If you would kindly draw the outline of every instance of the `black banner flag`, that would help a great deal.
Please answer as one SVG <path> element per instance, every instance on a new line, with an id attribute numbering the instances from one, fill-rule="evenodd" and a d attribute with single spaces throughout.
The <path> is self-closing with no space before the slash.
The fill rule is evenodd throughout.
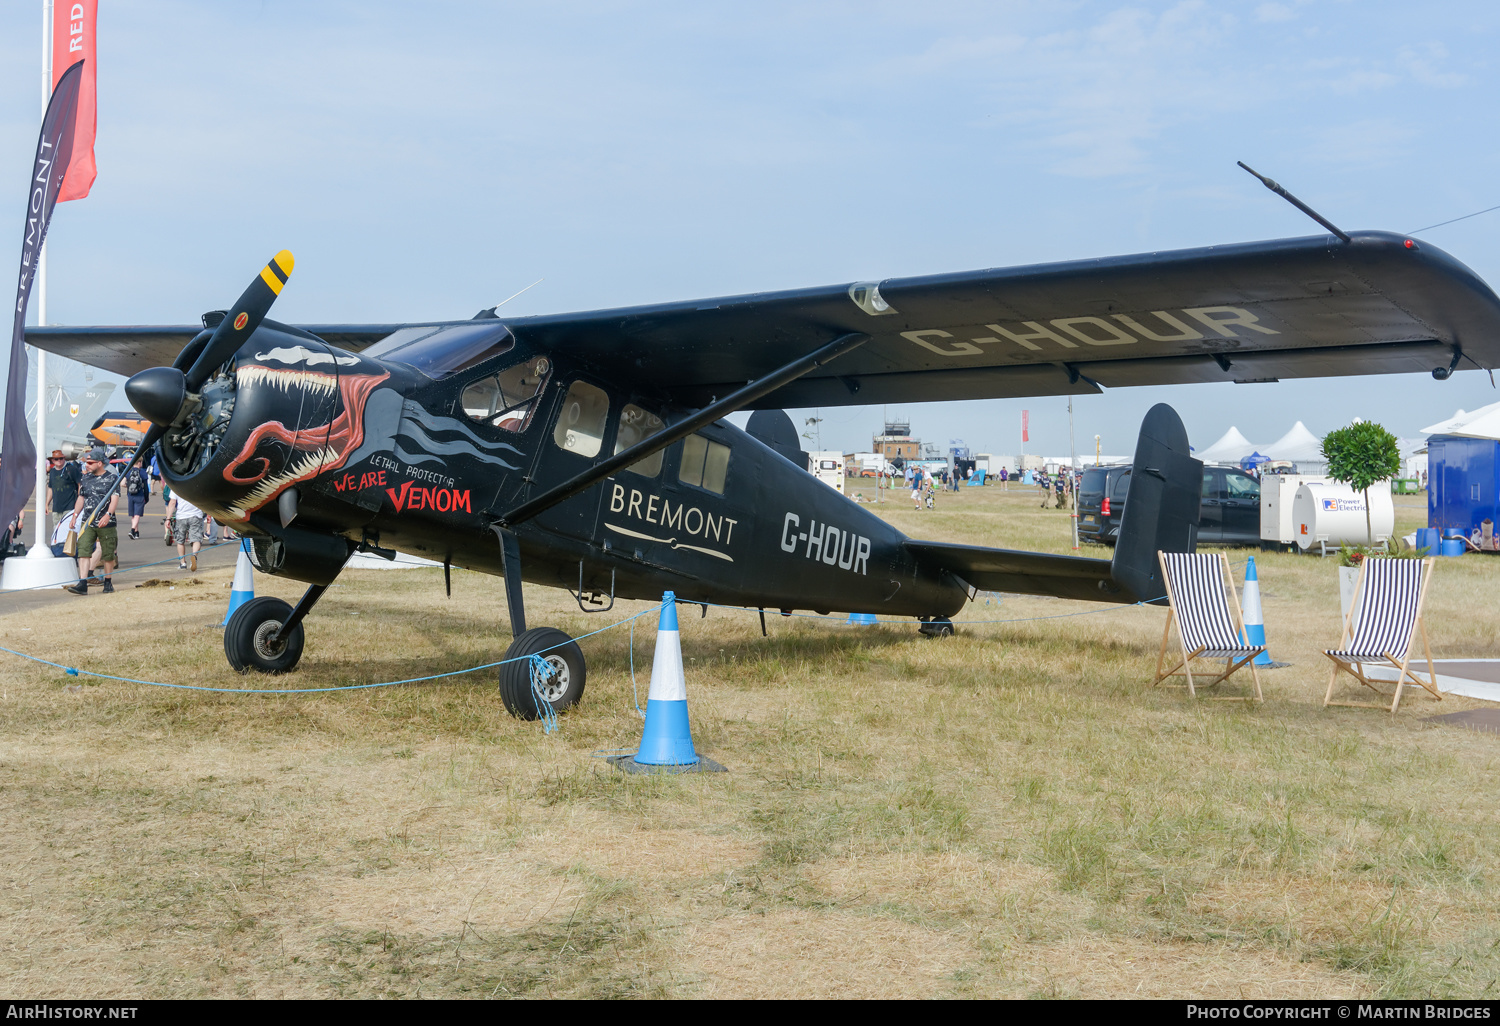
<path id="1" fill-rule="evenodd" d="M 12 344 L 3 421 L 4 429 L 3 444 L 0 448 L 0 531 L 17 515 L 35 483 L 36 453 L 26 418 L 27 364 L 24 341 L 26 311 L 37 264 L 50 219 L 71 158 L 83 63 L 79 61 L 59 79 L 44 116 L 29 187 L 23 244 L 14 313 Z"/>

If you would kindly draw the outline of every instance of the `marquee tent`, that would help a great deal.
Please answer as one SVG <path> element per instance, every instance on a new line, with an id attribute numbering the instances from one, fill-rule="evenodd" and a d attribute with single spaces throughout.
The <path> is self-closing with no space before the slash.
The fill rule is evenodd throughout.
<path id="1" fill-rule="evenodd" d="M 1318 473 L 1326 468 L 1326 460 L 1322 452 L 1322 441 L 1311 433 L 1299 419 L 1287 433 L 1263 450 L 1272 460 L 1296 463 L 1302 473 Z"/>
<path id="2" fill-rule="evenodd" d="M 1481 408 L 1471 413 L 1460 410 L 1452 417 L 1446 420 L 1422 429 L 1424 435 L 1441 435 L 1500 440 L 1500 403 L 1496 403 Z"/>
<path id="3" fill-rule="evenodd" d="M 1194 452 L 1194 457 L 1208 464 L 1218 463 L 1236 464 L 1256 451 L 1256 446 L 1247 440 L 1233 425 L 1222 437 L 1206 449 Z"/>

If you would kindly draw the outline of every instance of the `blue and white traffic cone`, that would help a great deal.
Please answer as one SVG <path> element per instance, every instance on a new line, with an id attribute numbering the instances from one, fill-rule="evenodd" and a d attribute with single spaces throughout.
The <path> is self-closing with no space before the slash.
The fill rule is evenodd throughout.
<path id="1" fill-rule="evenodd" d="M 634 760 L 635 764 L 647 766 L 684 766 L 697 764 L 699 759 L 692 742 L 687 708 L 686 693 L 674 592 L 665 592 L 660 617 L 642 739 Z"/>
<path id="2" fill-rule="evenodd" d="M 854 613 L 850 612 L 846 625 L 869 626 L 877 625 L 879 621 L 876 614 L 868 613 Z"/>
<path id="3" fill-rule="evenodd" d="M 255 597 L 253 578 L 253 570 L 248 554 L 249 540 L 242 540 L 237 560 L 228 609 L 224 621 L 220 626 L 226 626 L 238 608 Z"/>
<path id="4" fill-rule="evenodd" d="M 1266 642 L 1261 599 L 1255 562 L 1252 556 L 1248 561 L 1242 596 L 1242 608 L 1245 626 L 1246 644 L 1252 646 L 1260 646 L 1264 649 L 1253 661 L 1254 665 L 1261 667 L 1273 666 L 1273 661 L 1265 647 Z"/>

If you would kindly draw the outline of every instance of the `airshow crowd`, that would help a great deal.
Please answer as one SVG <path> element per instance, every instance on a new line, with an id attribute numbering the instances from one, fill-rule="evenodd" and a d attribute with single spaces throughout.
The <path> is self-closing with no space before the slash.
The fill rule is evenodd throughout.
<path id="1" fill-rule="evenodd" d="M 162 521 L 164 545 L 176 547 L 180 570 L 197 571 L 202 544 L 213 542 L 218 526 L 200 509 L 165 485 L 154 458 L 121 477 L 120 471 L 133 455 L 127 450 L 111 456 L 105 448 L 96 446 L 71 460 L 56 448 L 49 455 L 45 507 L 48 514 L 47 535 L 53 555 L 75 557 L 78 565 L 78 581 L 63 589 L 82 597 L 96 584 L 105 595 L 115 592 L 112 577 L 118 562 L 120 517 L 128 518 L 128 538 L 139 539 L 142 519 L 151 496 L 160 493 L 167 506 Z M 9 527 L 4 543 L 7 554 L 22 554 L 25 511 Z M 226 526 L 222 528 L 222 541 L 234 540 L 234 533 Z"/>

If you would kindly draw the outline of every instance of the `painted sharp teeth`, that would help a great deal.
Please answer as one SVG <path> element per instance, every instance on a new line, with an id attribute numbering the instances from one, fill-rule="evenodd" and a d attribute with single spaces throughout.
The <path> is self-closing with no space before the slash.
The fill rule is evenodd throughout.
<path id="1" fill-rule="evenodd" d="M 285 487 L 312 477 L 326 468 L 337 463 L 341 453 L 330 447 L 325 447 L 320 450 L 303 455 L 282 473 L 263 480 L 238 503 L 230 505 L 229 509 L 236 520 L 248 519 L 249 513 L 260 508 Z"/>
<path id="2" fill-rule="evenodd" d="M 295 368 L 274 368 L 255 365 L 245 365 L 238 368 L 236 374 L 238 387 L 269 385 L 287 392 L 295 390 L 312 392 L 325 395 L 332 395 L 338 392 L 337 375 Z"/>

